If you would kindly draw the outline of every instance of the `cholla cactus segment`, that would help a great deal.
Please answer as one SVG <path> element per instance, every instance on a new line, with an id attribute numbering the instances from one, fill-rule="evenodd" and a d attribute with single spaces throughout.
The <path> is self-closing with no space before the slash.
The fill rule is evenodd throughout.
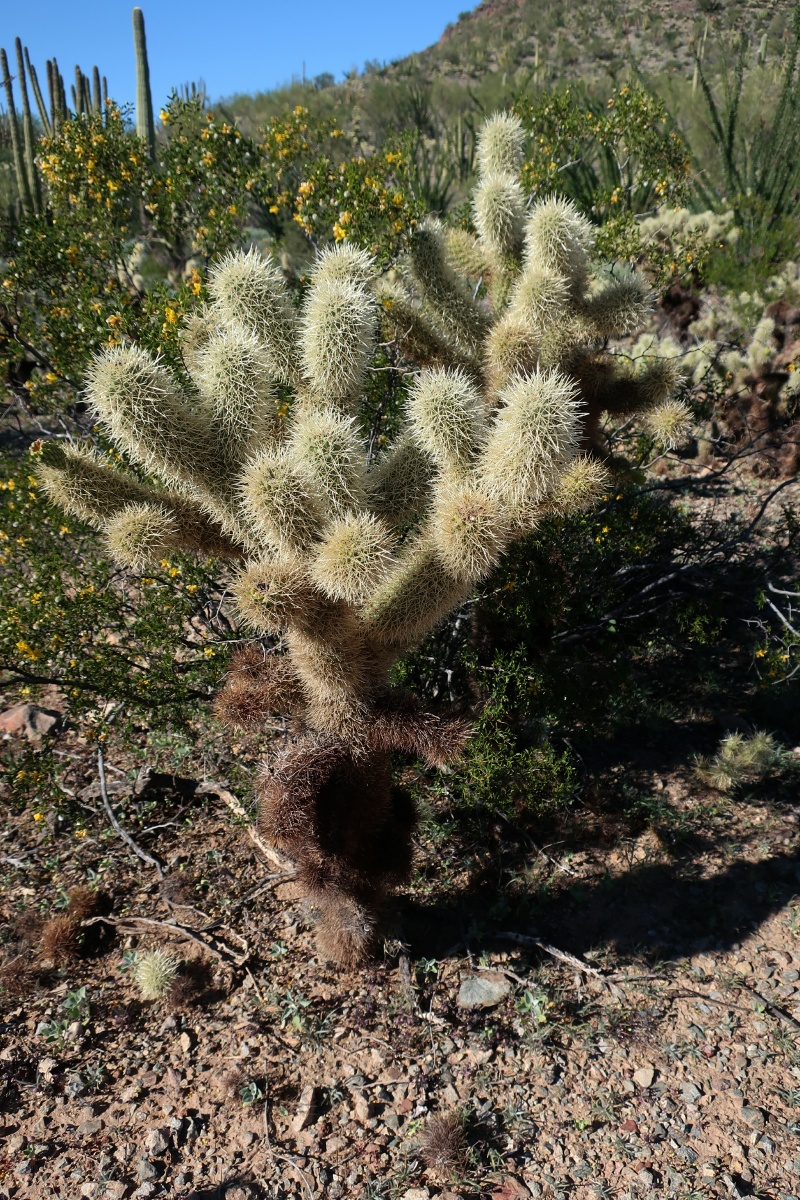
<path id="1" fill-rule="evenodd" d="M 531 264 L 525 270 L 517 281 L 510 298 L 509 313 L 526 322 L 533 333 L 540 333 L 549 327 L 564 320 L 564 316 L 570 309 L 570 285 L 565 277 L 546 268 Z"/>
<path id="2" fill-rule="evenodd" d="M 377 313 L 375 297 L 362 286 L 348 279 L 324 273 L 316 277 L 307 297 L 302 320 L 302 359 L 305 375 L 313 394 L 328 404 L 347 405 L 348 401 L 356 401 L 364 379 L 365 371 L 374 346 L 374 335 Z"/>
<path id="3" fill-rule="evenodd" d="M 444 232 L 447 257 L 453 267 L 463 275 L 471 279 L 487 281 L 491 276 L 496 265 L 491 251 L 475 235 L 460 227 L 451 228 L 447 227 Z"/>
<path id="4" fill-rule="evenodd" d="M 314 281 L 339 282 L 350 283 L 358 287 L 365 288 L 371 283 L 375 274 L 374 262 L 367 252 L 360 249 L 344 241 L 321 251 L 314 265 Z"/>
<path id="5" fill-rule="evenodd" d="M 167 996 L 178 973 L 179 961 L 161 950 L 157 949 L 146 953 L 139 957 L 135 965 L 133 975 L 143 999 L 151 1001 L 163 999 Z"/>
<path id="6" fill-rule="evenodd" d="M 647 410 L 643 418 L 643 423 L 648 432 L 652 434 L 658 444 L 670 449 L 676 449 L 688 440 L 691 435 L 693 426 L 693 416 L 690 408 L 683 401 L 671 400 Z"/>
<path id="7" fill-rule="evenodd" d="M 421 515 L 430 499 L 434 468 L 433 460 L 418 444 L 414 437 L 407 432 L 395 444 L 368 476 L 369 499 L 372 509 L 393 526 L 401 526 Z"/>
<path id="8" fill-rule="evenodd" d="M 477 358 L 489 323 L 488 316 L 473 297 L 463 280 L 458 278 L 447 260 L 440 230 L 435 222 L 428 222 L 414 232 L 411 245 L 411 260 L 415 278 L 423 294 L 424 308 L 445 337 L 451 339 L 458 351 Z"/>
<path id="9" fill-rule="evenodd" d="M 542 349 L 542 334 L 535 324 L 518 311 L 507 311 L 493 326 L 486 342 L 486 367 L 485 371 L 487 391 L 493 399 L 506 386 L 515 375 L 525 375 L 535 370 L 539 362 Z"/>
<path id="10" fill-rule="evenodd" d="M 681 363 L 675 359 L 655 357 L 646 360 L 636 376 L 635 381 L 639 397 L 637 406 L 644 409 L 662 405 L 676 388 L 683 374 Z"/>
<path id="11" fill-rule="evenodd" d="M 253 248 L 246 253 L 234 252 L 224 257 L 210 272 L 209 287 L 217 310 L 225 322 L 240 324 L 260 338 L 267 354 L 271 373 L 277 381 L 289 386 L 297 386 L 301 381 L 298 347 L 298 326 L 282 275 L 278 268 Z"/>
<path id="12" fill-rule="evenodd" d="M 492 174 L 481 177 L 473 195 L 473 206 L 475 225 L 482 241 L 490 250 L 499 256 L 518 257 L 522 251 L 524 231 L 525 201 L 523 190 L 517 179 L 508 174 Z"/>
<path id="13" fill-rule="evenodd" d="M 188 403 L 168 371 L 145 351 L 133 346 L 116 346 L 95 360 L 90 370 L 87 394 L 92 405 L 114 440 L 135 462 L 171 484 L 191 488 L 199 483 L 210 491 L 224 485 L 224 473 L 213 441 L 209 422 Z"/>
<path id="14" fill-rule="evenodd" d="M 420 373 L 411 390 L 409 404 L 409 419 L 418 445 L 427 452 L 442 470 L 461 472 L 467 469 L 485 437 L 488 425 L 487 409 L 480 393 L 466 374 L 460 370 L 431 368 Z"/>
<path id="15" fill-rule="evenodd" d="M 53 502 L 60 505 L 70 513 L 101 529 L 111 516 L 132 503 L 147 502 L 156 498 L 157 493 L 141 484 L 131 474 L 110 468 L 92 448 L 71 446 L 63 447 L 53 442 L 46 442 L 36 468 L 37 475 Z"/>
<path id="16" fill-rule="evenodd" d="M 479 170 L 482 176 L 495 173 L 516 173 L 522 165 L 525 149 L 525 133 L 520 119 L 509 113 L 497 112 L 485 121 L 478 135 L 477 144 L 477 158 Z"/>
<path id="17" fill-rule="evenodd" d="M 194 381 L 198 382 L 199 367 L 198 355 L 203 350 L 209 339 L 219 328 L 220 316 L 211 306 L 204 304 L 201 308 L 187 315 L 185 322 L 180 334 L 180 349 L 187 370 Z"/>
<path id="18" fill-rule="evenodd" d="M 587 455 L 580 455 L 571 463 L 550 495 L 548 501 L 548 506 L 558 514 L 567 515 L 589 508 L 599 500 L 611 485 L 611 474 L 604 464 Z"/>
<path id="19" fill-rule="evenodd" d="M 211 557 L 226 559 L 241 559 L 245 551 L 243 545 L 230 538 L 219 525 L 210 520 L 202 511 L 178 497 L 165 496 L 161 502 L 135 503 L 128 505 L 108 521 L 105 527 L 106 543 L 113 558 L 121 564 L 137 569 L 153 564 L 175 551 L 196 551 Z"/>
<path id="20" fill-rule="evenodd" d="M 453 577 L 471 584 L 486 576 L 499 561 L 511 538 L 513 528 L 501 500 L 470 485 L 450 483 L 438 494 L 431 520 L 431 535 L 438 554 L 447 569 Z"/>
<path id="21" fill-rule="evenodd" d="M 106 528 L 106 539 L 112 558 L 123 565 L 139 569 L 164 557 L 179 544 L 179 532 L 178 523 L 174 515 L 162 507 L 145 503 L 128 505 L 109 522 Z"/>
<path id="22" fill-rule="evenodd" d="M 234 581 L 232 590 L 239 610 L 246 622 L 257 632 L 277 636 L 296 622 L 313 625 L 315 618 L 325 606 L 325 599 L 318 593 L 303 562 L 295 556 L 267 558 L 249 563 L 239 574 Z"/>
<path id="23" fill-rule="evenodd" d="M 334 599 L 343 600 L 356 604 L 364 601 L 380 584 L 394 565 L 395 538 L 388 526 L 373 514 L 348 514 L 328 528 L 311 566 L 311 576 L 323 592 Z"/>
<path id="24" fill-rule="evenodd" d="M 220 720 L 234 728 L 255 731 L 262 728 L 265 718 L 302 714 L 305 706 L 303 692 L 296 672 L 288 656 L 266 652 L 260 645 L 244 647 L 235 654 L 229 669 L 224 687 L 214 700 L 215 714 Z"/>
<path id="25" fill-rule="evenodd" d="M 414 646 L 469 594 L 470 584 L 452 574 L 444 564 L 431 538 L 423 535 L 409 545 L 388 580 L 373 594 L 362 609 L 362 618 L 367 633 L 379 646 L 405 648 Z"/>
<path id="26" fill-rule="evenodd" d="M 256 448 L 277 435 L 278 428 L 275 392 L 269 372 L 269 359 L 263 345 L 256 336 L 242 327 L 230 326 L 214 330 L 195 354 L 195 379 L 214 416 L 214 431 L 226 460 L 237 466 L 250 448 Z"/>
<path id="27" fill-rule="evenodd" d="M 537 370 L 533 375 L 515 379 L 502 393 L 503 406 L 496 416 L 494 426 L 477 468 L 478 475 L 491 494 L 505 501 L 516 521 L 526 525 L 535 515 L 537 506 L 557 484 L 561 475 L 577 451 L 582 435 L 582 419 L 584 412 L 576 384 L 557 370 L 542 372 Z"/>
<path id="28" fill-rule="evenodd" d="M 405 355 L 420 366 L 433 365 L 446 365 L 462 368 L 477 374 L 475 358 L 461 351 L 450 338 L 440 332 L 426 314 L 419 310 L 406 290 L 397 281 L 384 281 L 380 283 L 379 294 L 382 324 L 387 328 L 387 337 L 393 339 Z"/>
<path id="29" fill-rule="evenodd" d="M 553 197 L 536 204 L 532 210 L 526 227 L 526 262 L 539 269 L 552 272 L 567 279 L 574 289 L 584 288 L 587 279 L 589 259 L 594 243 L 594 230 L 590 223 L 578 210 L 572 202 L 563 198 Z"/>
<path id="30" fill-rule="evenodd" d="M 291 431 L 289 449 L 298 470 L 317 493 L 326 511 L 339 515 L 350 508 L 359 509 L 366 503 L 366 477 L 365 450 L 356 421 L 333 410 L 312 408 L 297 414 Z"/>
<path id="31" fill-rule="evenodd" d="M 318 535 L 324 523 L 324 516 L 319 493 L 293 456 L 281 449 L 267 449 L 261 451 L 247 463 L 240 480 L 240 504 L 243 517 L 254 531 L 280 550 L 288 551 L 301 550 L 309 545 Z"/>
<path id="32" fill-rule="evenodd" d="M 635 330 L 645 322 L 652 308 L 653 300 L 652 293 L 645 279 L 632 272 L 627 272 L 608 283 L 584 302 L 581 307 L 581 312 L 599 338 L 620 337 Z"/>

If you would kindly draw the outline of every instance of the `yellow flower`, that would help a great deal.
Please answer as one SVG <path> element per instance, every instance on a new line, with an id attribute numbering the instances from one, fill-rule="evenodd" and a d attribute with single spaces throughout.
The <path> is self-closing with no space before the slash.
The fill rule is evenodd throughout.
<path id="1" fill-rule="evenodd" d="M 34 812 L 33 817 L 34 821 L 39 822 L 43 822 L 45 819 L 45 814 L 41 812 Z"/>
<path id="2" fill-rule="evenodd" d="M 209 658 L 214 657 L 216 653 L 214 649 L 207 645 L 204 649 L 204 655 Z"/>
<path id="3" fill-rule="evenodd" d="M 766 656 L 766 649 L 759 649 L 755 651 L 755 657 L 761 658 Z"/>
<path id="4" fill-rule="evenodd" d="M 192 584 L 186 586 L 186 591 L 191 594 L 192 594 L 198 590 L 198 585 Z"/>
<path id="5" fill-rule="evenodd" d="M 167 124 L 169 119 L 169 115 L 167 111 L 162 108 L 159 115 L 161 122 L 165 125 Z"/>
<path id="6" fill-rule="evenodd" d="M 84 839 L 87 835 L 87 829 L 79 829 L 75 831 L 75 837 L 79 839 Z"/>

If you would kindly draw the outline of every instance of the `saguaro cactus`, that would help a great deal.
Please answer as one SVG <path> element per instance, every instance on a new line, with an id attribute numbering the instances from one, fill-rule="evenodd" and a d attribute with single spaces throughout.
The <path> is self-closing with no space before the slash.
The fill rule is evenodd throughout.
<path id="1" fill-rule="evenodd" d="M 137 134 L 145 143 L 148 156 L 153 159 L 155 152 L 155 129 L 146 42 L 144 18 L 141 8 L 135 7 L 132 13 L 136 67 L 137 88 L 136 103 L 136 118 Z"/>
<path id="2" fill-rule="evenodd" d="M 87 391 L 96 415 L 121 451 L 165 486 L 145 485 L 82 450 L 46 448 L 40 473 L 53 498 L 103 530 L 114 557 L 137 568 L 180 545 L 237 561 L 234 591 L 243 622 L 260 638 L 235 657 L 216 709 L 232 725 L 255 728 L 277 714 L 293 718 L 293 737 L 258 781 L 261 830 L 294 859 L 317 915 L 320 950 L 341 962 L 356 962 L 372 941 L 384 895 L 409 873 L 414 807 L 390 777 L 389 752 L 403 750 L 440 765 L 459 752 L 469 732 L 464 720 L 427 713 L 412 695 L 390 685 L 390 669 L 491 572 L 511 542 L 533 529 L 544 513 L 584 505 L 605 485 L 606 469 L 588 451 L 600 411 L 658 405 L 666 399 L 674 380 L 664 360 L 621 376 L 605 347 L 608 336 L 631 329 L 647 313 L 647 290 L 633 274 L 599 283 L 591 270 L 592 228 L 570 203 L 552 198 L 527 206 L 517 180 L 524 135 L 515 118 L 500 114 L 484 125 L 479 144 L 480 179 L 474 196 L 476 237 L 429 221 L 415 233 L 402 282 L 380 280 L 368 255 L 345 244 L 320 253 L 300 311 L 296 311 L 275 265 L 255 251 L 228 255 L 211 272 L 212 303 L 186 326 L 183 356 L 197 391 L 188 397 L 165 367 L 137 348 L 113 348 L 96 361 Z M 374 460 L 358 413 L 381 320 L 418 370 L 409 389 L 405 422 L 393 443 Z"/>

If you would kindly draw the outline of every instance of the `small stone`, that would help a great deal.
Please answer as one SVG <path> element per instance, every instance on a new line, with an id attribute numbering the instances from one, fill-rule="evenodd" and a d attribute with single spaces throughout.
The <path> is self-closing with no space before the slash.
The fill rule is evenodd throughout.
<path id="1" fill-rule="evenodd" d="M 429 1190 L 426 1188 L 410 1188 L 403 1195 L 402 1200 L 429 1200 L 430 1194 Z"/>
<path id="2" fill-rule="evenodd" d="M 642 1168 L 638 1173 L 638 1178 L 644 1186 L 649 1188 L 652 1187 L 654 1180 L 654 1176 L 652 1172 L 646 1168 Z"/>
<path id="3" fill-rule="evenodd" d="M 14 1174 L 20 1177 L 31 1175 L 33 1172 L 33 1165 L 30 1160 L 24 1159 L 14 1167 Z"/>
<path id="4" fill-rule="evenodd" d="M 372 1107 L 366 1093 L 362 1091 L 354 1093 L 354 1110 L 356 1119 L 363 1123 L 367 1122 L 373 1116 Z"/>
<path id="5" fill-rule="evenodd" d="M 457 999 L 457 1003 L 460 1008 L 470 1010 L 490 1008 L 500 1004 L 511 991 L 511 986 L 507 979 L 500 973 L 487 973 L 476 976 L 468 976 L 462 979 Z"/>
<path id="6" fill-rule="evenodd" d="M 150 1157 L 157 1157 L 163 1154 L 167 1150 L 168 1144 L 167 1139 L 161 1129 L 155 1128 L 148 1131 L 144 1141 L 146 1151 Z"/>
<path id="7" fill-rule="evenodd" d="M 103 1123 L 101 1118 L 92 1118 L 82 1122 L 77 1129 L 78 1134 L 85 1137 L 93 1136 L 101 1131 Z"/>
<path id="8" fill-rule="evenodd" d="M 637 1086 L 643 1089 L 649 1089 L 653 1082 L 655 1073 L 653 1069 L 649 1067 L 643 1067 L 636 1070 L 633 1075 L 633 1079 Z"/>
<path id="9" fill-rule="evenodd" d="M 192 1040 L 188 1032 L 183 1032 L 180 1037 L 180 1048 L 184 1054 L 188 1054 L 192 1046 Z"/>
<path id="10" fill-rule="evenodd" d="M 6 1139 L 5 1147 L 8 1153 L 13 1155 L 19 1152 L 25 1144 L 25 1137 L 20 1134 L 16 1134 Z"/>
<path id="11" fill-rule="evenodd" d="M 51 1057 L 45 1057 L 40 1060 L 37 1067 L 38 1072 L 40 1076 L 45 1083 L 52 1084 L 54 1072 L 58 1065 L 56 1060 Z"/>
<path id="12" fill-rule="evenodd" d="M 762 1111 L 756 1107 L 748 1106 L 744 1106 L 741 1110 L 740 1114 L 741 1118 L 747 1125 L 756 1130 L 763 1130 L 765 1125 L 765 1119 Z"/>
<path id="13" fill-rule="evenodd" d="M 103 1194 L 104 1200 L 122 1200 L 126 1194 L 127 1190 L 127 1184 L 121 1181 L 108 1181 L 105 1186 L 105 1190 Z"/>
<path id="14" fill-rule="evenodd" d="M 696 1085 L 690 1082 L 684 1082 L 681 1086 L 682 1099 L 688 1104 L 691 1104 L 701 1096 L 701 1091 Z"/>
<path id="15" fill-rule="evenodd" d="M 224 1194 L 226 1200 L 253 1200 L 255 1194 L 249 1186 L 238 1181 L 226 1188 Z"/>
<path id="16" fill-rule="evenodd" d="M 316 1088 L 309 1085 L 303 1089 L 300 1095 L 292 1124 L 293 1133 L 299 1134 L 309 1126 L 315 1119 L 317 1103 L 316 1098 Z"/>
<path id="17" fill-rule="evenodd" d="M 141 1156 L 135 1161 L 135 1168 L 140 1179 L 145 1182 L 157 1179 L 160 1173 L 158 1167 L 145 1157 Z"/>

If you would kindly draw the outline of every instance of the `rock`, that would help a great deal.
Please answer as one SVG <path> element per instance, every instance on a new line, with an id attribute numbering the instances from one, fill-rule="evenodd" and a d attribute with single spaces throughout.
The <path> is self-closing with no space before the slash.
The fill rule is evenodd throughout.
<path id="1" fill-rule="evenodd" d="M 167 1139 L 161 1129 L 155 1128 L 148 1131 L 145 1137 L 145 1148 L 149 1157 L 158 1157 L 164 1153 L 167 1149 L 168 1145 Z"/>
<path id="2" fill-rule="evenodd" d="M 127 1191 L 127 1185 L 121 1181 L 108 1181 L 105 1186 L 105 1190 L 103 1194 L 104 1200 L 122 1200 Z"/>
<path id="3" fill-rule="evenodd" d="M 315 1120 L 317 1103 L 315 1087 L 309 1085 L 302 1090 L 292 1122 L 293 1133 L 298 1134 L 308 1127 Z"/>
<path id="4" fill-rule="evenodd" d="M 429 1190 L 426 1188 L 412 1188 L 403 1193 L 402 1200 L 429 1200 L 430 1194 Z"/>
<path id="5" fill-rule="evenodd" d="M 645 1187 L 650 1188 L 653 1186 L 654 1180 L 654 1176 L 652 1172 L 646 1168 L 642 1168 L 638 1173 L 638 1178 Z"/>
<path id="6" fill-rule="evenodd" d="M 0 733 L 5 733 L 11 736 L 24 736 L 30 741 L 47 735 L 55 730 L 60 724 L 62 720 L 62 714 L 54 710 L 45 709 L 33 704 L 23 704 L 12 707 L 0 714 Z"/>
<path id="7" fill-rule="evenodd" d="M 373 1116 L 373 1111 L 367 1094 L 362 1091 L 354 1093 L 353 1099 L 354 1103 L 353 1105 L 356 1119 L 363 1123 L 369 1120 Z"/>
<path id="8" fill-rule="evenodd" d="M 82 1122 L 77 1129 L 79 1135 L 85 1137 L 93 1136 L 101 1131 L 103 1123 L 101 1118 L 92 1118 Z"/>
<path id="9" fill-rule="evenodd" d="M 180 1046 L 183 1053 L 187 1055 L 190 1051 L 192 1046 L 192 1040 L 188 1032 L 183 1032 L 180 1037 Z"/>
<path id="10" fill-rule="evenodd" d="M 161 1173 L 159 1166 L 153 1163 L 147 1157 L 141 1156 L 135 1161 L 135 1168 L 140 1179 L 145 1182 L 152 1181 L 158 1178 Z"/>
<path id="11" fill-rule="evenodd" d="M 25 1144 L 26 1138 L 20 1134 L 15 1134 L 7 1139 L 5 1143 L 5 1148 L 8 1153 L 13 1155 L 19 1152 Z"/>
<path id="12" fill-rule="evenodd" d="M 511 985 L 503 974 L 486 972 L 478 976 L 468 976 L 462 979 L 457 999 L 457 1003 L 460 1008 L 470 1010 L 491 1008 L 501 1003 L 511 990 Z"/>
<path id="13" fill-rule="evenodd" d="M 765 1119 L 762 1111 L 758 1108 L 750 1106 L 744 1106 L 741 1110 L 740 1114 L 741 1118 L 747 1125 L 756 1130 L 763 1130 L 765 1125 Z"/>
<path id="14" fill-rule="evenodd" d="M 50 1084 L 53 1082 L 53 1075 L 58 1065 L 56 1060 L 51 1057 L 45 1057 L 39 1061 L 37 1068 L 39 1074 L 41 1078 L 45 1083 Z"/>
<path id="15" fill-rule="evenodd" d="M 694 1103 L 701 1095 L 700 1089 L 694 1084 L 690 1082 L 685 1082 L 681 1084 L 681 1092 L 684 1102 L 688 1104 Z"/>
<path id="16" fill-rule="evenodd" d="M 654 1080 L 655 1071 L 649 1067 L 643 1067 L 636 1070 L 633 1075 L 633 1080 L 637 1086 L 643 1089 L 650 1088 Z"/>
<path id="17" fill-rule="evenodd" d="M 237 1182 L 226 1188 L 224 1194 L 226 1200 L 254 1200 L 255 1193 L 248 1185 Z"/>

